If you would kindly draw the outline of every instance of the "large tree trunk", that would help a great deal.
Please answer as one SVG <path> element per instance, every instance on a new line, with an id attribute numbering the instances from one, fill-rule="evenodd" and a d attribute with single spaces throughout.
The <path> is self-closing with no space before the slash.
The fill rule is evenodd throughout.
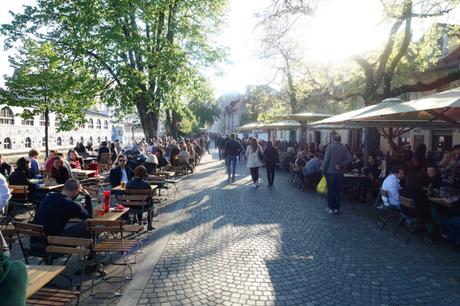
<path id="1" fill-rule="evenodd" d="M 156 137 L 158 120 L 158 116 L 153 112 L 149 111 L 148 104 L 144 97 L 140 97 L 137 102 L 136 104 L 138 113 L 140 120 L 146 139 L 149 140 L 152 138 Z"/>
<path id="2" fill-rule="evenodd" d="M 178 125 L 179 116 L 178 115 L 173 109 L 172 112 L 172 119 L 171 126 L 172 136 L 176 139 L 177 139 L 179 130 Z"/>
<path id="3" fill-rule="evenodd" d="M 47 106 L 44 113 L 45 121 L 45 155 L 46 159 L 48 158 L 49 150 L 49 110 Z"/>

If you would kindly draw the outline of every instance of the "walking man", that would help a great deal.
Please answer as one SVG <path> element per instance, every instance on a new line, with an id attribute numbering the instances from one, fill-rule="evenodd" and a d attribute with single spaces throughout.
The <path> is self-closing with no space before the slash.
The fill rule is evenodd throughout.
<path id="1" fill-rule="evenodd" d="M 237 159 L 237 157 L 243 149 L 241 143 L 235 140 L 235 134 L 232 133 L 230 137 L 225 143 L 224 151 L 225 151 L 226 160 L 228 177 L 228 181 L 230 182 L 234 182 L 235 180 L 235 174 Z"/>
<path id="2" fill-rule="evenodd" d="M 347 165 L 353 161 L 350 153 L 344 146 L 340 144 L 341 140 L 341 136 L 339 134 L 335 134 L 333 143 L 329 144 L 326 149 L 323 165 L 323 173 L 326 177 L 328 190 L 327 196 L 328 204 L 328 209 L 325 211 L 330 214 L 338 214 L 339 212 L 343 189 L 343 180 L 344 182 L 343 171 Z"/>

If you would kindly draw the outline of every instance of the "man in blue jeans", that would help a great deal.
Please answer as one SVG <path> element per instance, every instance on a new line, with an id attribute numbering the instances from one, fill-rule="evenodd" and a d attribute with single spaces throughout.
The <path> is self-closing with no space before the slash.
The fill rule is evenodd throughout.
<path id="1" fill-rule="evenodd" d="M 323 173 L 326 178 L 328 190 L 327 196 L 328 204 L 328 209 L 325 211 L 330 214 L 339 214 L 340 205 L 343 189 L 343 180 L 344 182 L 343 171 L 346 166 L 352 162 L 352 158 L 350 153 L 344 146 L 340 144 L 341 140 L 341 136 L 339 134 L 335 134 L 333 143 L 329 144 L 326 149 L 323 165 Z"/>
<path id="2" fill-rule="evenodd" d="M 224 153 L 225 151 L 227 169 L 228 177 L 228 181 L 230 182 L 234 182 L 235 180 L 235 174 L 237 159 L 238 154 L 243 150 L 241 143 L 235 140 L 235 134 L 231 134 L 229 139 L 225 142 Z"/>

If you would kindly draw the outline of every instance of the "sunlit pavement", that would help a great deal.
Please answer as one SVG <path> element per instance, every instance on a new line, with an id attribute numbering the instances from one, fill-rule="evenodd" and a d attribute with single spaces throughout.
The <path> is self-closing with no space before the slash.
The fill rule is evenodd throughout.
<path id="1" fill-rule="evenodd" d="M 138 265 L 135 279 L 129 283 L 128 289 L 119 301 L 120 305 L 283 305 L 458 305 L 460 298 L 460 251 L 444 243 L 430 244 L 417 235 L 409 245 L 405 244 L 405 232 L 393 239 L 390 232 L 393 224 L 384 232 L 375 227 L 370 206 L 346 202 L 340 215 L 324 214 L 325 200 L 313 192 L 302 192 L 287 184 L 287 174 L 276 173 L 274 188 L 270 189 L 266 186 L 265 169 L 261 169 L 262 185 L 258 190 L 250 186 L 249 170 L 240 162 L 236 183 L 228 183 L 222 162 L 206 157 L 199 168 L 199 172 L 186 178 L 181 184 L 181 192 L 176 202 L 163 208 L 157 220 L 157 229 L 144 246 L 144 258 Z"/>

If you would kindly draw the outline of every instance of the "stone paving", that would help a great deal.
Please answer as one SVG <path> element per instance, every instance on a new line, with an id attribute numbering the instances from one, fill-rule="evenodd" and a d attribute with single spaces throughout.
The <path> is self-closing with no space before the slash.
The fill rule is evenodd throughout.
<path id="1" fill-rule="evenodd" d="M 186 178 L 182 183 L 178 200 L 164 208 L 157 220 L 158 230 L 144 245 L 144 260 L 118 305 L 144 305 L 422 305 L 460 305 L 460 251 L 444 243 L 429 244 L 419 236 L 414 237 L 410 244 L 406 245 L 404 231 L 396 238 L 391 237 L 390 228 L 383 232 L 375 226 L 371 207 L 362 204 L 344 203 L 341 215 L 324 214 L 325 200 L 313 192 L 302 192 L 287 184 L 287 174 L 277 173 L 274 188 L 266 187 L 265 169 L 261 169 L 262 184 L 260 190 L 251 187 L 248 171 L 242 162 L 237 168 L 237 182 L 226 183 L 226 175 L 221 162 L 208 157 L 200 167 L 199 172 Z"/>

